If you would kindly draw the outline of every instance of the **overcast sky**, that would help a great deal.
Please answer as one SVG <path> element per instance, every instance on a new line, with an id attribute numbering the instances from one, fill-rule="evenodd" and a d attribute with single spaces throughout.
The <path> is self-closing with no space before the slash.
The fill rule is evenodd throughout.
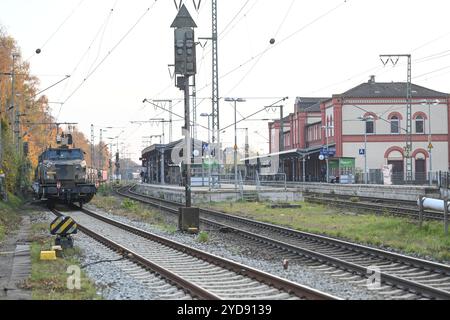
<path id="1" fill-rule="evenodd" d="M 248 102 L 237 105 L 240 114 L 245 116 L 283 97 L 288 97 L 286 112 L 292 112 L 296 96 L 316 96 L 325 97 L 344 92 L 376 75 L 377 81 L 406 81 L 406 60 L 394 67 L 384 68 L 378 54 L 391 53 L 411 53 L 413 57 L 413 82 L 442 92 L 450 92 L 450 26 L 449 22 L 450 2 L 446 0 L 324 0 L 318 1 L 294 0 L 218 0 L 220 93 L 221 97 L 246 97 Z M 53 114 L 60 121 L 77 122 L 80 129 L 90 138 L 90 123 L 97 127 L 95 134 L 98 139 L 100 126 L 125 127 L 120 139 L 126 143 L 133 159 L 139 159 L 143 136 L 161 134 L 161 125 L 133 125 L 130 121 L 164 117 L 168 120 L 168 114 L 142 103 L 143 99 L 182 99 L 182 92 L 175 88 L 167 66 L 173 63 L 173 31 L 170 26 L 177 13 L 173 0 L 95 0 L 1 0 L 0 5 L 0 22 L 11 36 L 17 39 L 22 51 L 22 59 L 30 61 L 32 73 L 41 78 L 41 89 L 49 86 L 69 74 L 71 78 L 46 92 L 51 102 L 66 102 L 62 105 L 52 104 Z M 204 49 L 198 46 L 198 114 L 211 111 L 211 47 L 208 43 Z M 211 1 L 203 0 L 197 13 L 190 0 L 186 4 L 197 24 L 196 37 L 211 37 Z M 267 122 L 252 121 L 238 124 L 249 128 L 251 148 L 267 150 L 267 141 L 259 135 L 268 137 Z M 221 100 L 221 128 L 233 124 L 233 105 Z M 229 129 L 222 137 L 225 146 L 232 146 L 234 132 Z M 181 122 L 174 122 L 174 138 L 181 138 Z M 255 119 L 276 118 L 278 113 L 263 113 Z M 183 114 L 183 104 L 175 101 L 174 113 Z M 207 139 L 207 131 L 199 128 L 199 138 Z M 116 136 L 122 129 L 108 131 L 105 136 Z M 238 144 L 242 147 L 245 138 L 240 130 Z M 207 127 L 206 119 L 198 117 L 199 122 Z M 38 55 L 33 54 L 38 47 L 43 51 Z M 274 46 L 269 43 L 271 37 L 276 39 Z"/>

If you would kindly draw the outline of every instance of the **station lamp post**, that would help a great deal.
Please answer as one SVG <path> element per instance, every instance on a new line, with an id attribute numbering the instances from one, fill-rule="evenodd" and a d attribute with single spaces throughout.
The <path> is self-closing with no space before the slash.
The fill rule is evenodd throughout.
<path id="1" fill-rule="evenodd" d="M 212 167 L 211 158 L 210 148 L 211 140 L 211 136 L 210 121 L 210 117 L 214 116 L 211 114 L 205 113 L 201 113 L 200 116 L 203 117 L 207 117 L 208 123 L 208 165 L 208 183 L 209 191 L 211 191 L 211 178 L 212 172 L 211 165 Z"/>
<path id="2" fill-rule="evenodd" d="M 241 98 L 225 98 L 226 103 L 227 102 L 234 102 L 234 164 L 235 184 L 235 189 L 237 189 L 238 174 L 236 173 L 238 172 L 237 167 L 237 148 L 238 150 L 237 141 L 237 102 L 246 102 L 246 100 Z"/>
<path id="3" fill-rule="evenodd" d="M 365 142 L 364 149 L 364 157 L 365 163 L 364 168 L 364 183 L 367 184 L 368 184 L 368 177 L 367 158 L 367 121 L 372 121 L 374 120 L 373 116 L 369 116 L 371 115 L 367 116 L 361 116 L 357 118 L 362 121 L 363 121 L 365 125 L 364 128 L 364 144 Z"/>
<path id="4" fill-rule="evenodd" d="M 429 161 L 429 183 L 431 186 L 432 182 L 432 151 L 433 147 L 432 142 L 431 119 L 431 105 L 435 106 L 439 104 L 441 102 L 437 99 L 432 101 L 426 100 L 424 100 L 420 103 L 425 106 L 428 105 L 428 141 Z"/>
<path id="5" fill-rule="evenodd" d="M 208 143 L 212 142 L 210 140 L 211 131 L 210 126 L 210 117 L 214 116 L 211 114 L 205 113 L 201 113 L 200 116 L 203 117 L 207 117 L 208 121 Z"/>
<path id="6" fill-rule="evenodd" d="M 326 134 L 326 153 L 327 153 L 325 157 L 326 161 L 326 183 L 329 183 L 329 129 L 334 129 L 334 126 L 330 125 L 327 124 L 326 126 L 322 126 L 322 129 L 324 129 Z"/>

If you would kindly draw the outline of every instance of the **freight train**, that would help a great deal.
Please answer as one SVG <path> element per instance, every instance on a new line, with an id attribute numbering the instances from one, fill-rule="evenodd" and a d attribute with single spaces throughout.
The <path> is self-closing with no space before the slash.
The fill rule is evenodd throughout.
<path id="1" fill-rule="evenodd" d="M 70 134 L 60 136 L 57 140 L 58 148 L 51 147 L 42 152 L 38 159 L 38 164 L 35 173 L 35 180 L 33 184 L 33 190 L 37 199 L 47 202 L 48 206 L 52 207 L 56 202 L 60 202 L 70 204 L 77 203 L 82 207 L 84 203 L 91 201 L 97 191 L 97 185 L 88 174 L 88 170 L 84 156 L 84 152 L 79 148 L 71 148 L 68 146 L 72 144 L 72 138 Z"/>

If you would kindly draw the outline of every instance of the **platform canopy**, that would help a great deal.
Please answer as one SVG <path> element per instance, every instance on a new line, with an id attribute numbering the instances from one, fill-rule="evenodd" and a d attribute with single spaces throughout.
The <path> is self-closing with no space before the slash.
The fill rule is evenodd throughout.
<path id="1" fill-rule="evenodd" d="M 283 157 L 296 156 L 305 157 L 312 154 L 319 152 L 322 147 L 323 149 L 323 146 L 319 145 L 321 146 L 317 146 L 306 149 L 293 149 L 277 152 L 264 155 L 256 156 L 243 159 L 240 160 L 241 162 L 255 160 L 259 159 L 263 159 L 277 157 Z"/>

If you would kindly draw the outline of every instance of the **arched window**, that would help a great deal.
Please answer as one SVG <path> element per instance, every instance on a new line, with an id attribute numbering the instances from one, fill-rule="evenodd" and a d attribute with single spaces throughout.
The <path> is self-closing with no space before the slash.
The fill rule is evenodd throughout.
<path id="1" fill-rule="evenodd" d="M 400 125 L 399 117 L 397 116 L 393 116 L 390 118 L 391 132 L 393 134 L 399 134 L 400 132 L 399 127 L 400 129 Z"/>
<path id="2" fill-rule="evenodd" d="M 375 132 L 374 119 L 372 118 L 368 118 L 365 120 L 366 134 L 374 134 Z"/>
<path id="3" fill-rule="evenodd" d="M 415 123 L 416 133 L 419 134 L 423 134 L 424 132 L 424 120 L 423 116 L 420 116 L 420 115 L 415 118 Z"/>

